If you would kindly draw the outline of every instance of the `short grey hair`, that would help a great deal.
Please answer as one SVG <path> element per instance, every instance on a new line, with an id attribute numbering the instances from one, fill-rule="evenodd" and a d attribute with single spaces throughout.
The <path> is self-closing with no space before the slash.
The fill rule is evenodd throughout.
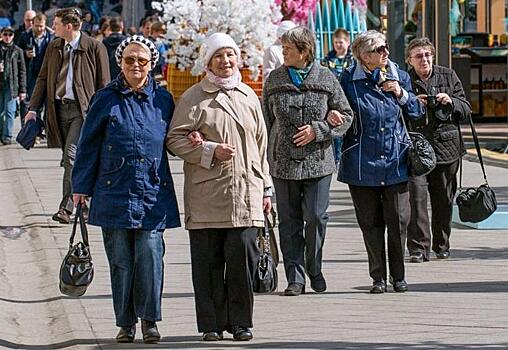
<path id="1" fill-rule="evenodd" d="M 280 40 L 283 43 L 290 43 L 294 44 L 300 53 L 308 52 L 307 63 L 312 63 L 315 59 L 315 49 L 316 45 L 314 33 L 310 31 L 307 27 L 301 26 L 293 28 L 283 34 Z"/>
<path id="2" fill-rule="evenodd" d="M 359 60 L 362 53 L 366 53 L 373 52 L 378 45 L 386 43 L 386 36 L 383 34 L 375 30 L 369 30 L 362 33 L 357 36 L 354 40 L 352 44 L 352 53 L 355 58 Z"/>
<path id="3" fill-rule="evenodd" d="M 435 47 L 428 37 L 423 37 L 421 38 L 416 38 L 410 41 L 407 48 L 406 49 L 405 54 L 406 62 L 409 64 L 411 53 L 413 49 L 419 48 L 421 47 L 429 49 L 434 57 L 435 57 L 436 50 Z"/>

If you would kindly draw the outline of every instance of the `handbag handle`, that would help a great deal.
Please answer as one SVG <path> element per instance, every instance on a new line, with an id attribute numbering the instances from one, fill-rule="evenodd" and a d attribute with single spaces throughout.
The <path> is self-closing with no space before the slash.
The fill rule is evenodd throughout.
<path id="1" fill-rule="evenodd" d="M 488 184 L 487 177 L 481 152 L 478 136 L 470 114 L 467 118 L 468 120 L 471 128 L 473 139 L 478 157 L 481 167 L 484 179 L 486 184 Z M 458 159 L 460 159 L 460 169 L 459 184 L 459 188 L 462 188 L 462 177 L 463 169 L 462 160 L 462 156 Z M 459 134 L 461 141 L 462 139 L 462 134 L 461 129 L 459 123 Z M 461 142 L 461 146 L 462 148 L 462 144 Z"/>
<path id="2" fill-rule="evenodd" d="M 270 221 L 269 217 L 267 213 L 264 213 L 265 221 L 264 219 L 263 238 L 263 253 L 271 254 L 270 241 L 270 229 L 273 229 L 276 223 L 276 213 L 274 209 L 272 207 L 270 214 L 272 215 L 273 221 L 274 222 Z"/>
<path id="3" fill-rule="evenodd" d="M 76 211 L 75 218 L 72 231 L 69 242 L 69 247 L 73 246 L 75 236 L 77 228 L 78 221 L 79 221 L 81 234 L 83 242 L 83 243 L 87 248 L 89 245 L 88 236 L 88 232 L 86 224 L 84 218 L 83 213 L 82 204 L 80 201 L 77 206 Z"/>

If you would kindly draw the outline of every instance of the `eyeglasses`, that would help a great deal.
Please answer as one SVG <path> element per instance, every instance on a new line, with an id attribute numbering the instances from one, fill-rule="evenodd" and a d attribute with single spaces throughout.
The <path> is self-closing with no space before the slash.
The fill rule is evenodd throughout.
<path id="1" fill-rule="evenodd" d="M 427 53 L 420 53 L 412 56 L 412 58 L 419 59 L 417 60 L 422 60 L 424 58 L 429 58 L 433 56 L 434 55 L 430 52 L 425 52 Z"/>
<path id="2" fill-rule="evenodd" d="M 10 37 L 15 35 L 13 34 L 15 33 L 8 32 L 4 33 L 1 34 L 4 36 Z"/>
<path id="3" fill-rule="evenodd" d="M 141 66 L 143 67 L 147 65 L 150 61 L 150 60 L 145 58 L 139 57 L 138 58 L 134 57 L 124 57 L 123 59 L 127 65 L 132 65 L 136 62 Z"/>
<path id="4" fill-rule="evenodd" d="M 379 54 L 388 53 L 389 51 L 388 43 L 377 47 L 370 52 L 375 52 Z"/>

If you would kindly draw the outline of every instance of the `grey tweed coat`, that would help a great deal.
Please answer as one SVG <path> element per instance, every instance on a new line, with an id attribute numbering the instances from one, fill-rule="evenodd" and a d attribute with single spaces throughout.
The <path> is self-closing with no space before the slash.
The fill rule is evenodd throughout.
<path id="1" fill-rule="evenodd" d="M 332 173 L 336 170 L 332 138 L 343 135 L 352 123 L 353 113 L 338 80 L 327 68 L 315 63 L 312 67 L 307 77 L 299 88 L 292 83 L 287 66 L 282 66 L 272 71 L 264 84 L 263 93 L 263 111 L 269 137 L 268 142 L 268 160 L 270 167 L 270 174 L 276 178 L 288 180 L 300 180 L 325 176 Z M 302 147 L 297 147 L 293 142 L 293 135 L 297 133 L 297 127 L 311 124 L 317 139 Z M 337 110 L 347 118 L 347 122 L 336 128 L 331 127 L 325 119 L 329 110 Z"/>

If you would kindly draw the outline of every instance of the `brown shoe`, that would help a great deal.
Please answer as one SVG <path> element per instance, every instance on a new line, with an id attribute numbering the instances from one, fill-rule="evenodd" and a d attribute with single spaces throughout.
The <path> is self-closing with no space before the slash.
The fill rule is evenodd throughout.
<path id="1" fill-rule="evenodd" d="M 60 207 L 59 211 L 52 216 L 52 220 L 56 221 L 63 224 L 69 224 L 70 222 L 70 215 L 65 209 L 61 208 Z"/>

